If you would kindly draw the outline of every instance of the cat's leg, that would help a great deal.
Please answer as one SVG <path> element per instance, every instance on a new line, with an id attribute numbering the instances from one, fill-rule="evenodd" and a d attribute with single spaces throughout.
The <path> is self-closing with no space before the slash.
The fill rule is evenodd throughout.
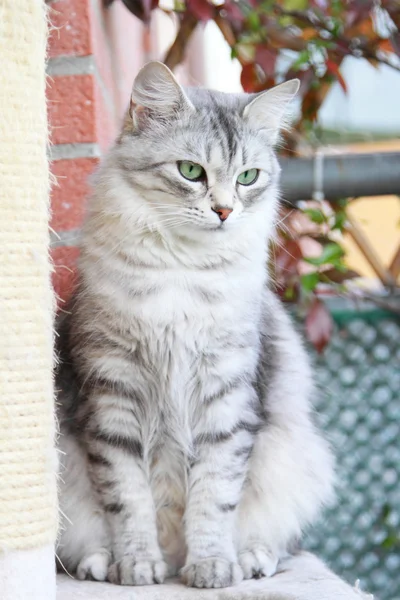
<path id="1" fill-rule="evenodd" d="M 253 443 L 254 433 L 258 426 L 258 417 L 243 410 L 242 419 L 237 414 L 235 422 L 229 424 L 229 419 L 215 419 L 211 431 L 199 435 L 197 439 L 197 458 L 190 472 L 188 498 L 185 516 L 185 529 L 188 552 L 185 566 L 182 570 L 182 576 L 187 585 L 196 587 L 213 588 L 233 586 L 242 580 L 242 572 L 237 560 L 235 532 L 236 511 L 247 470 L 248 457 Z"/>
<path id="2" fill-rule="evenodd" d="M 271 336 L 266 340 L 261 359 L 260 373 L 263 379 L 258 386 L 260 395 L 264 395 L 263 400 L 268 417 L 266 425 L 257 435 L 249 464 L 249 472 L 238 512 L 239 542 L 239 559 L 245 578 L 269 576 L 275 572 L 278 560 L 288 552 L 293 544 L 300 539 L 303 529 L 315 518 L 323 504 L 331 499 L 333 484 L 333 461 L 328 445 L 314 426 L 310 401 L 314 395 L 314 391 L 308 359 L 288 317 L 279 303 L 272 297 L 267 310 L 272 308 L 274 329 Z"/>
<path id="3" fill-rule="evenodd" d="M 84 450 L 68 432 L 61 432 L 58 447 L 60 454 L 59 501 L 60 507 L 60 532 L 56 551 L 59 569 L 76 574 L 79 579 L 91 579 L 101 581 L 106 580 L 111 554 L 110 537 L 103 511 L 93 491 L 88 474 L 87 463 Z"/>
<path id="4" fill-rule="evenodd" d="M 239 559 L 245 578 L 268 576 L 275 574 L 278 560 L 290 550 L 290 546 L 300 539 L 303 530 L 315 517 L 322 504 L 329 498 L 332 480 L 332 461 L 326 446 L 311 427 L 295 427 L 285 426 L 282 422 L 282 426 L 272 424 L 258 434 L 250 462 L 249 476 L 244 489 L 238 515 L 240 542 Z"/>
<path id="5" fill-rule="evenodd" d="M 199 587 L 226 587 L 238 583 L 242 578 L 241 570 L 237 562 L 237 556 L 234 540 L 234 522 L 236 509 L 245 474 L 244 464 L 234 455 L 236 444 L 233 439 L 205 446 L 201 451 L 197 462 L 192 468 L 190 476 L 188 502 L 185 516 L 186 540 L 188 551 L 186 564 L 182 571 L 183 580 L 190 586 Z"/>
<path id="6" fill-rule="evenodd" d="M 90 413 L 87 421 L 85 441 L 90 464 L 90 471 L 93 484 L 98 494 L 109 524 L 112 538 L 112 562 L 108 571 L 108 578 L 110 582 L 123 585 L 145 585 L 162 582 L 166 574 L 166 566 L 158 546 L 155 508 L 149 484 L 141 439 L 139 422 L 132 407 L 133 403 L 132 396 L 123 397 L 112 392 L 112 385 L 107 392 L 104 388 L 91 396 L 91 402 L 96 403 L 97 411 Z"/>

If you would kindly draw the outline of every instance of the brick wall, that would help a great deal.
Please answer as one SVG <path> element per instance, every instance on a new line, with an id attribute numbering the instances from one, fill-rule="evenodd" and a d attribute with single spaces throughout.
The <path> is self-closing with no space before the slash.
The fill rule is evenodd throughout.
<path id="1" fill-rule="evenodd" d="M 50 10 L 51 30 L 48 51 L 48 112 L 51 134 L 51 168 L 56 181 L 52 191 L 52 217 L 51 221 L 52 253 L 54 265 L 54 285 L 60 308 L 67 301 L 73 290 L 75 277 L 74 268 L 78 254 L 77 243 L 89 189 L 88 178 L 98 163 L 101 155 L 113 140 L 118 130 L 122 116 L 128 104 L 133 79 L 139 69 L 147 60 L 161 58 L 174 37 L 175 27 L 170 18 L 160 13 L 154 15 L 151 28 L 147 29 L 117 0 L 107 9 L 103 8 L 102 0 L 47 0 Z M 201 37 L 200 31 L 193 40 L 186 65 L 178 69 L 178 78 L 184 83 L 200 83 L 202 78 Z"/>
<path id="2" fill-rule="evenodd" d="M 89 191 L 88 177 L 96 166 L 102 153 L 110 145 L 118 130 L 120 120 L 128 103 L 133 79 L 138 70 L 148 58 L 157 58 L 164 43 L 157 24 L 149 32 L 118 0 L 110 7 L 104 10 L 101 0 L 48 0 L 52 29 L 50 35 L 48 51 L 48 111 L 51 133 L 51 168 L 56 181 L 52 191 L 52 217 L 51 221 L 52 253 L 54 264 L 54 286 L 59 299 L 59 306 L 63 305 L 72 292 L 74 283 L 74 267 L 78 254 L 76 245 Z"/>

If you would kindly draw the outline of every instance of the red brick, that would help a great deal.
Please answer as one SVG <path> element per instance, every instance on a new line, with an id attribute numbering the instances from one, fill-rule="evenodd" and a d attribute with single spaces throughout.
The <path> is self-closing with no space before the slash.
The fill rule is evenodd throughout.
<path id="1" fill-rule="evenodd" d="M 52 256 L 54 267 L 53 278 L 53 284 L 57 297 L 57 304 L 59 308 L 63 308 L 71 296 L 75 288 L 77 279 L 76 276 L 76 262 L 79 255 L 79 250 L 75 247 L 60 247 L 52 249 Z"/>
<path id="2" fill-rule="evenodd" d="M 49 17 L 52 25 L 49 37 L 48 54 L 50 59 L 60 55 L 77 56 L 85 56 L 92 53 L 92 45 L 90 23 L 92 18 L 91 9 L 91 0 L 58 0 L 51 3 Z"/>
<path id="3" fill-rule="evenodd" d="M 89 175 L 92 173 L 98 163 L 98 158 L 79 158 L 75 159 L 61 160 L 52 162 L 51 169 L 57 180 L 57 184 L 53 187 L 51 196 L 52 214 L 50 226 L 54 231 L 75 229 L 81 225 L 85 210 L 86 201 L 90 191 L 88 180 Z"/>
<path id="4" fill-rule="evenodd" d="M 95 85 L 94 75 L 75 75 L 73 76 L 56 76 L 49 80 L 47 93 L 48 103 L 48 115 L 51 128 L 51 140 L 53 144 L 72 143 L 96 142 Z"/>

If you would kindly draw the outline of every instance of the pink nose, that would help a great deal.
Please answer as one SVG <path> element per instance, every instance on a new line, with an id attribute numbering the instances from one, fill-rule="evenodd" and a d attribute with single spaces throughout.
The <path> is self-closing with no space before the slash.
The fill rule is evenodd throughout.
<path id="1" fill-rule="evenodd" d="M 225 221 L 233 210 L 229 208 L 217 207 L 215 208 L 212 209 L 212 210 L 217 213 L 221 221 Z"/>

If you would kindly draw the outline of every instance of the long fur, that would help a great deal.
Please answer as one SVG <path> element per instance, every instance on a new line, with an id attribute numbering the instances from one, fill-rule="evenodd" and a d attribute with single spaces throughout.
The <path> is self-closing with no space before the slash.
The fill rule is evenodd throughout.
<path id="1" fill-rule="evenodd" d="M 180 572 L 188 585 L 200 587 L 225 587 L 250 577 L 273 575 L 279 558 L 285 555 L 330 496 L 332 487 L 332 459 L 327 445 L 313 426 L 311 403 L 314 393 L 308 358 L 287 314 L 267 285 L 267 248 L 276 220 L 279 170 L 271 142 L 271 127 L 279 128 L 273 102 L 288 103 L 295 90 L 293 85 L 265 95 L 265 112 L 270 108 L 273 122 L 256 126 L 261 99 L 252 115 L 252 97 L 192 89 L 183 91 L 164 67 L 151 65 L 138 76 L 131 113 L 127 115 L 121 135 L 100 168 L 83 231 L 77 293 L 60 327 L 60 366 L 56 375 L 59 392 L 62 463 L 60 500 L 64 521 L 57 552 L 62 564 L 79 577 L 133 585 L 162 582 L 167 573 Z M 182 178 L 176 163 L 184 159 L 203 165 L 207 177 L 195 183 Z M 257 182 L 248 186 L 237 185 L 237 175 L 253 167 L 260 170 Z M 222 222 L 214 209 L 230 208 L 229 218 Z"/>

